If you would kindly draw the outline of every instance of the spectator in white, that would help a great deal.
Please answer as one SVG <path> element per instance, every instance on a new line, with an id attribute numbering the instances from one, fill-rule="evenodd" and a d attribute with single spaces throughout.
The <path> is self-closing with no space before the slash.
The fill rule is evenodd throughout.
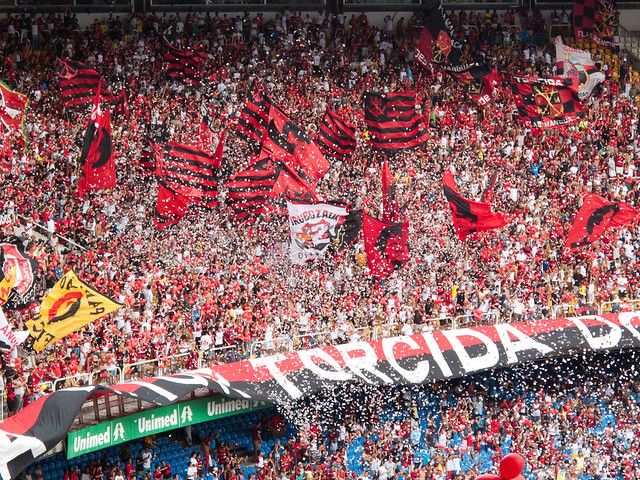
<path id="1" fill-rule="evenodd" d="M 141 456 L 144 470 L 147 472 L 151 470 L 151 463 L 153 456 L 152 452 L 147 448 L 146 448 L 141 452 Z"/>
<path id="2" fill-rule="evenodd" d="M 521 321 L 525 312 L 525 306 L 523 302 L 522 302 L 517 298 L 516 297 L 513 301 L 513 311 L 512 320 L 515 322 Z"/>

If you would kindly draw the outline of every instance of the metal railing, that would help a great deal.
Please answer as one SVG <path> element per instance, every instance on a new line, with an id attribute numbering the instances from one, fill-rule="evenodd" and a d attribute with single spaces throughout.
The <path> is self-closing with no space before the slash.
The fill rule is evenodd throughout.
<path id="1" fill-rule="evenodd" d="M 394 322 L 385 324 L 353 328 L 343 331 L 342 334 L 335 335 L 336 330 L 326 330 L 296 335 L 286 335 L 267 340 L 252 341 L 249 350 L 249 357 L 252 358 L 279 353 L 291 352 L 295 350 L 322 347 L 345 340 L 356 335 L 362 340 L 374 340 L 385 336 L 389 336 L 391 332 L 399 324 Z"/>
<path id="2" fill-rule="evenodd" d="M 48 238 L 53 237 L 57 238 L 59 243 L 61 241 L 68 246 L 70 245 L 81 250 L 85 252 L 88 250 L 87 248 L 82 246 L 74 241 L 60 234 L 54 232 L 50 232 L 47 227 L 34 221 L 34 220 L 23 216 L 23 215 L 18 214 L 15 216 L 23 222 L 27 222 L 32 224 L 35 231 L 37 233 L 41 236 L 43 240 Z M 20 223 L 24 227 L 24 223 Z"/>
<path id="3" fill-rule="evenodd" d="M 56 391 L 60 389 L 75 386 L 81 386 L 99 384 L 97 383 L 109 385 L 121 382 L 123 378 L 122 374 L 122 370 L 119 366 L 113 369 L 104 369 L 98 370 L 88 373 L 79 373 L 75 375 L 59 378 L 53 381 L 52 386 L 53 391 Z"/>
<path id="4" fill-rule="evenodd" d="M 123 382 L 162 375 L 175 373 L 196 368 L 201 368 L 202 360 L 202 354 L 196 351 L 191 351 L 184 353 L 147 360 L 124 364 L 122 371 L 121 380 Z"/>
<path id="5" fill-rule="evenodd" d="M 571 316 L 576 316 L 600 314 L 601 312 L 601 308 L 600 304 L 594 303 L 575 303 L 573 304 L 561 304 L 552 306 L 551 311 L 551 316 L 553 319 Z"/>
<path id="6" fill-rule="evenodd" d="M 134 5 L 133 0 L 101 0 L 97 1 L 93 0 L 55 0 L 51 1 L 47 0 L 0 0 L 0 11 L 18 11 L 22 12 L 26 11 L 39 12 L 59 12 L 61 8 L 79 11 L 104 12 L 132 12 Z"/>

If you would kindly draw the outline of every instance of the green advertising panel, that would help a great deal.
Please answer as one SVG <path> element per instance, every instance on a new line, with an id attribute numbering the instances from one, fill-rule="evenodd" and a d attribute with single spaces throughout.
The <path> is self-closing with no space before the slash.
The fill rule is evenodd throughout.
<path id="1" fill-rule="evenodd" d="M 270 403 L 258 401 L 233 399 L 225 397 L 208 397 L 166 406 L 119 418 L 80 430 L 69 432 L 67 444 L 67 460 L 81 455 L 106 448 L 136 439 L 191 425 L 271 407 Z"/>

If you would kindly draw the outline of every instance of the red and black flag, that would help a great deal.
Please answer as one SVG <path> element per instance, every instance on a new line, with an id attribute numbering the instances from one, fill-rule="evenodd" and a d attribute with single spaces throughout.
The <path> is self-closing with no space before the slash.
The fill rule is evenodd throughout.
<path id="1" fill-rule="evenodd" d="M 520 116 L 529 121 L 533 127 L 542 129 L 577 123 L 584 115 L 583 106 L 579 99 L 579 85 L 575 78 L 560 77 L 544 78 L 529 76 L 519 77 L 514 75 L 511 82 L 513 98 Z"/>
<path id="2" fill-rule="evenodd" d="M 405 91 L 401 92 L 387 93 L 366 92 L 364 97 L 365 113 L 365 121 L 369 134 L 369 140 L 373 147 L 384 151 L 391 152 L 407 149 L 414 149 L 423 145 L 429 137 L 428 133 L 422 118 L 415 110 L 416 100 L 414 91 Z"/>
<path id="3" fill-rule="evenodd" d="M 388 163 L 385 158 L 383 165 L 381 182 L 382 186 L 383 205 L 382 212 L 382 222 L 398 222 L 399 208 L 396 195 L 396 190 L 394 180 L 388 167 Z"/>
<path id="4" fill-rule="evenodd" d="M 575 0 L 573 7 L 573 18 L 574 34 L 575 38 L 586 37 L 601 45 L 610 47 L 614 45 L 614 38 L 617 34 L 619 23 L 619 19 L 617 7 L 615 0 Z"/>
<path id="5" fill-rule="evenodd" d="M 449 18 L 445 10 L 439 1 L 437 6 L 425 13 L 425 24 L 417 41 L 415 58 L 423 65 L 433 63 L 441 66 L 452 65 L 458 65 L 463 53 L 463 45 L 456 37 L 455 27 Z"/>
<path id="6" fill-rule="evenodd" d="M 459 193 L 453 176 L 449 170 L 443 175 L 443 182 L 444 194 L 448 202 L 452 212 L 454 228 L 459 239 L 463 241 L 472 233 L 485 231 L 503 227 L 508 223 L 508 219 L 506 215 L 497 212 L 493 212 L 489 203 L 480 202 L 465 198 Z"/>
<path id="7" fill-rule="evenodd" d="M 607 229 L 614 227 L 621 227 L 629 224 L 634 221 L 640 212 L 627 204 L 622 202 L 611 202 L 600 196 L 590 193 L 586 193 L 583 198 L 583 204 L 575 218 L 571 229 L 567 237 L 564 253 L 569 253 L 583 246 L 589 245 L 599 239 Z"/>
<path id="8" fill-rule="evenodd" d="M 348 123 L 332 109 L 328 108 L 325 115 L 319 125 L 318 135 L 316 139 L 317 145 L 324 154 L 337 160 L 344 161 L 352 158 L 356 147 L 356 139 L 355 135 L 356 129 L 354 125 Z"/>
<path id="9" fill-rule="evenodd" d="M 477 103 L 482 106 L 487 105 L 493 97 L 494 90 L 500 82 L 500 76 L 495 68 L 490 67 L 486 65 L 474 64 L 468 68 L 458 72 L 449 72 L 456 80 L 470 97 Z"/>
<path id="10" fill-rule="evenodd" d="M 129 103 L 127 94 L 124 88 L 118 94 L 115 101 L 114 110 L 114 114 L 118 116 L 120 115 L 127 119 L 129 118 L 130 114 Z"/>
<path id="11" fill-rule="evenodd" d="M 330 165 L 318 147 L 304 131 L 276 106 L 272 105 L 269 112 L 269 121 L 267 134 L 263 139 L 263 147 L 273 159 L 282 162 L 288 175 L 301 185 L 305 186 L 315 199 L 314 189 L 316 185 L 329 169 Z"/>
<path id="12" fill-rule="evenodd" d="M 331 241 L 331 245 L 330 249 L 334 250 L 338 252 L 345 249 L 351 245 L 356 241 L 360 231 L 362 230 L 363 222 L 363 210 L 352 210 L 349 208 L 347 216 L 344 219 L 336 228 L 336 232 L 335 236 Z"/>
<path id="13" fill-rule="evenodd" d="M 166 144 L 163 151 L 159 149 L 156 159 L 156 170 L 158 178 L 158 193 L 155 212 L 155 222 L 158 230 L 162 230 L 167 227 L 176 224 L 184 216 L 191 205 L 208 209 L 214 208 L 218 203 L 217 171 L 220 165 L 220 159 L 195 147 L 171 141 Z"/>
<path id="14" fill-rule="evenodd" d="M 116 172 L 113 151 L 110 116 L 108 108 L 103 112 L 100 107 L 99 101 L 100 95 L 100 89 L 98 89 L 90 119 L 87 125 L 79 162 L 82 168 L 80 179 L 78 183 L 78 196 L 83 197 L 86 191 L 94 191 L 112 188 L 116 187 Z"/>
<path id="15" fill-rule="evenodd" d="M 237 129 L 238 133 L 246 140 L 259 144 L 267 133 L 269 122 L 269 114 L 271 106 L 271 102 L 268 96 L 260 90 L 252 92 L 246 100 L 238 120 Z"/>
<path id="16" fill-rule="evenodd" d="M 220 165 L 220 160 L 215 155 L 203 151 L 196 147 L 171 141 L 166 144 L 161 165 L 157 166 L 158 176 L 177 194 L 192 198 L 192 203 L 208 208 L 216 207 L 218 199 L 217 171 Z"/>
<path id="17" fill-rule="evenodd" d="M 239 220 L 251 220 L 267 214 L 286 213 L 285 200 L 303 202 L 313 202 L 317 201 L 313 185 L 302 177 L 300 172 L 290 170 L 290 162 L 274 157 L 273 152 L 276 148 L 270 150 L 265 146 L 261 151 L 256 160 L 252 161 L 249 168 L 232 176 L 227 184 L 228 191 L 227 200 Z"/>
<path id="18" fill-rule="evenodd" d="M 163 38 L 163 50 L 162 55 L 167 67 L 166 71 L 169 78 L 182 80 L 189 83 L 196 83 L 200 81 L 202 77 L 202 63 L 206 56 L 206 52 L 203 46 L 197 45 L 183 50 L 174 46 L 165 38 Z"/>
<path id="19" fill-rule="evenodd" d="M 243 221 L 251 221 L 275 210 L 272 202 L 276 197 L 275 186 L 282 169 L 282 165 L 277 165 L 266 156 L 247 169 L 232 176 L 226 185 L 228 189 L 227 200 L 238 220 Z"/>
<path id="20" fill-rule="evenodd" d="M 156 160 L 158 152 L 169 139 L 169 134 L 167 126 L 163 123 L 155 123 L 147 122 L 143 142 L 144 142 L 140 157 L 139 164 L 143 171 L 150 174 L 156 171 Z"/>
<path id="21" fill-rule="evenodd" d="M 107 91 L 106 83 L 95 69 L 89 67 L 80 62 L 68 60 L 57 60 L 61 65 L 61 69 L 59 72 L 59 85 L 63 101 L 64 107 L 70 107 L 80 105 L 88 105 L 93 101 L 99 87 L 101 88 L 101 101 L 105 102 L 113 100 L 113 96 Z"/>
<path id="22" fill-rule="evenodd" d="M 157 230 L 161 231 L 169 227 L 177 224 L 187 212 L 192 202 L 192 198 L 179 194 L 170 187 L 161 179 L 158 180 L 158 189 L 156 203 L 154 214 L 154 222 Z"/>
<path id="23" fill-rule="evenodd" d="M 395 270 L 399 268 L 409 259 L 408 238 L 408 222 L 396 223 L 383 222 L 364 213 L 363 218 L 363 228 L 365 249 L 367 258 L 367 264 L 372 276 L 379 280 L 383 280 L 392 274 Z"/>

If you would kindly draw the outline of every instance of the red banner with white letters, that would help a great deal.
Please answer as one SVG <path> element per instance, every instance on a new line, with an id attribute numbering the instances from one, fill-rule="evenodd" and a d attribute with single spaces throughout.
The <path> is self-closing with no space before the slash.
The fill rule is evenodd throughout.
<path id="1" fill-rule="evenodd" d="M 557 357 L 576 356 L 591 352 L 640 348 L 640 313 L 626 312 L 615 314 L 548 320 L 532 323 L 506 323 L 480 327 L 424 332 L 409 336 L 386 338 L 370 342 L 361 341 L 253 359 L 107 387 L 97 386 L 64 389 L 42 398 L 0 424 L 0 477 L 4 480 L 15 478 L 27 467 L 64 438 L 75 417 L 86 400 L 100 395 L 111 394 L 132 397 L 158 405 L 169 405 L 204 387 L 235 398 L 283 403 L 307 396 L 326 388 L 334 388 L 342 383 L 353 382 L 383 385 L 418 384 L 457 378 L 480 372 Z"/>

